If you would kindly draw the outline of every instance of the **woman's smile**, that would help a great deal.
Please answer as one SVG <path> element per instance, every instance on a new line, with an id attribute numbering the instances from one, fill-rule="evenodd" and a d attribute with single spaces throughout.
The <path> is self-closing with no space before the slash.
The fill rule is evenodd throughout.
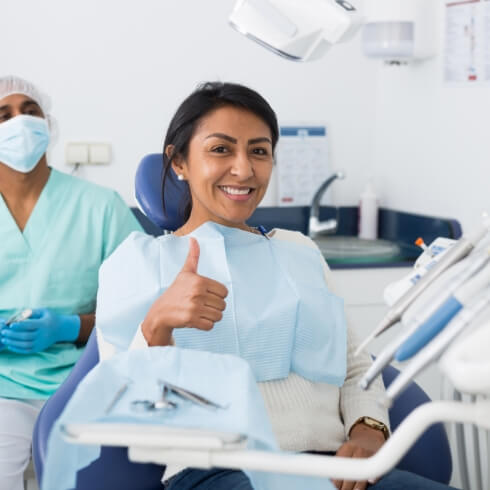
<path id="1" fill-rule="evenodd" d="M 250 199 L 255 189 L 250 187 L 238 186 L 232 186 L 226 185 L 228 186 L 218 186 L 218 187 L 228 199 L 235 201 L 246 201 Z"/>

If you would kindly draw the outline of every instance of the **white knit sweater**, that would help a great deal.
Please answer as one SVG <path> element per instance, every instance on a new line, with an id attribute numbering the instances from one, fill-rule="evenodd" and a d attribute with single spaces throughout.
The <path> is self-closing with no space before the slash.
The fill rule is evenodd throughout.
<path id="1" fill-rule="evenodd" d="M 347 375 L 342 388 L 327 384 L 311 382 L 294 373 L 283 379 L 258 383 L 264 399 L 275 434 L 281 449 L 293 451 L 336 451 L 346 439 L 353 424 L 362 416 L 369 416 L 384 423 L 389 426 L 388 412 L 377 403 L 385 389 L 380 379 L 373 383 L 368 391 L 361 390 L 358 386 L 359 379 L 371 364 L 371 359 L 366 353 L 353 357 L 358 343 L 349 327 L 347 338 Z M 269 233 L 270 239 L 281 239 L 303 244 L 312 247 L 316 247 L 313 241 L 299 232 L 276 229 Z M 97 331 L 100 360 L 109 359 L 114 353 L 114 347 L 103 339 L 101 332 Z M 129 349 L 147 348 L 147 343 L 139 327 Z M 335 292 L 331 273 L 325 261 L 323 263 L 326 283 L 330 291 Z"/>

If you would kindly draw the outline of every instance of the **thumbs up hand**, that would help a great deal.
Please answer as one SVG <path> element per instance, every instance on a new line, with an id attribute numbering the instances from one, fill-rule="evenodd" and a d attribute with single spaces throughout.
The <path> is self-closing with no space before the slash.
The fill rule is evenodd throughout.
<path id="1" fill-rule="evenodd" d="M 216 322 L 222 320 L 222 313 L 226 307 L 225 298 L 228 293 L 227 288 L 222 284 L 209 278 L 201 276 L 197 273 L 200 251 L 199 245 L 196 239 L 191 237 L 189 243 L 189 251 L 184 265 L 172 284 L 153 304 L 142 324 L 142 331 L 149 345 L 171 345 L 172 332 L 174 328 L 192 327 L 202 330 L 211 330 Z"/>

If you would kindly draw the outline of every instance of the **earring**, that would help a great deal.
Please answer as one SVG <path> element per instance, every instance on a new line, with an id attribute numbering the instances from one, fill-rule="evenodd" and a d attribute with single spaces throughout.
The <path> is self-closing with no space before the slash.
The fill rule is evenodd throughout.
<path id="1" fill-rule="evenodd" d="M 181 181 L 185 180 L 183 175 L 182 174 L 178 174 L 177 178 L 178 178 L 179 181 Z"/>

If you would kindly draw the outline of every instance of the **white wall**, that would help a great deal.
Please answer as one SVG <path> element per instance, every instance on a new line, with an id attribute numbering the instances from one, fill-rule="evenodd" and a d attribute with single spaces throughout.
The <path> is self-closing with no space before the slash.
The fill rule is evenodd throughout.
<path id="1" fill-rule="evenodd" d="M 439 26 L 441 54 L 434 59 L 410 66 L 388 67 L 360 55 L 360 39 L 336 47 L 322 60 L 306 64 L 291 63 L 268 52 L 227 27 L 227 17 L 234 3 L 229 0 L 143 0 L 137 3 L 114 0 L 63 1 L 4 0 L 2 6 L 0 65 L 4 74 L 15 73 L 35 81 L 53 97 L 53 113 L 59 121 L 59 139 L 51 154 L 51 165 L 69 170 L 64 165 L 64 146 L 67 141 L 107 141 L 113 145 L 114 157 L 111 166 L 81 169 L 80 176 L 117 189 L 128 202 L 132 203 L 132 181 L 137 163 L 144 154 L 161 150 L 165 129 L 177 105 L 200 81 L 215 79 L 238 81 L 256 88 L 271 102 L 281 121 L 325 121 L 329 127 L 331 168 L 345 170 L 348 178 L 332 187 L 334 203 L 355 204 L 366 180 L 372 174 L 383 206 L 397 209 L 458 218 L 466 229 L 477 223 L 480 211 L 488 207 L 490 105 L 489 86 L 449 87 L 443 81 L 444 0 L 440 0 Z"/>
<path id="2" fill-rule="evenodd" d="M 381 66 L 378 75 L 374 161 L 375 179 L 383 204 L 387 207 L 421 213 L 457 218 L 466 230 L 478 224 L 481 211 L 485 209 L 490 210 L 489 192 L 490 172 L 490 84 L 472 86 L 450 86 L 443 81 L 444 1 L 439 0 L 439 56 L 415 65 L 403 66 Z"/>
<path id="3" fill-rule="evenodd" d="M 369 172 L 374 132 L 376 66 L 360 54 L 359 40 L 336 48 L 325 59 L 309 64 L 295 64 L 273 55 L 228 27 L 227 18 L 234 3 L 229 0 L 144 0 L 137 2 L 114 0 L 86 0 L 79 2 L 64 0 L 41 2 L 34 0 L 2 0 L 2 28 L 0 32 L 0 63 L 2 74 L 15 73 L 34 81 L 53 97 L 53 113 L 59 121 L 60 138 L 51 155 L 51 165 L 70 171 L 64 165 L 64 146 L 67 141 L 107 141 L 113 145 L 114 159 L 109 167 L 83 168 L 79 175 L 93 181 L 116 188 L 128 202 L 132 202 L 132 181 L 137 163 L 145 153 L 161 151 L 165 130 L 178 104 L 201 81 L 213 79 L 237 81 L 252 86 L 268 99 L 282 121 L 317 121 L 329 124 L 331 167 L 346 170 L 349 179 L 335 186 L 333 197 L 337 202 L 354 203 Z"/>

